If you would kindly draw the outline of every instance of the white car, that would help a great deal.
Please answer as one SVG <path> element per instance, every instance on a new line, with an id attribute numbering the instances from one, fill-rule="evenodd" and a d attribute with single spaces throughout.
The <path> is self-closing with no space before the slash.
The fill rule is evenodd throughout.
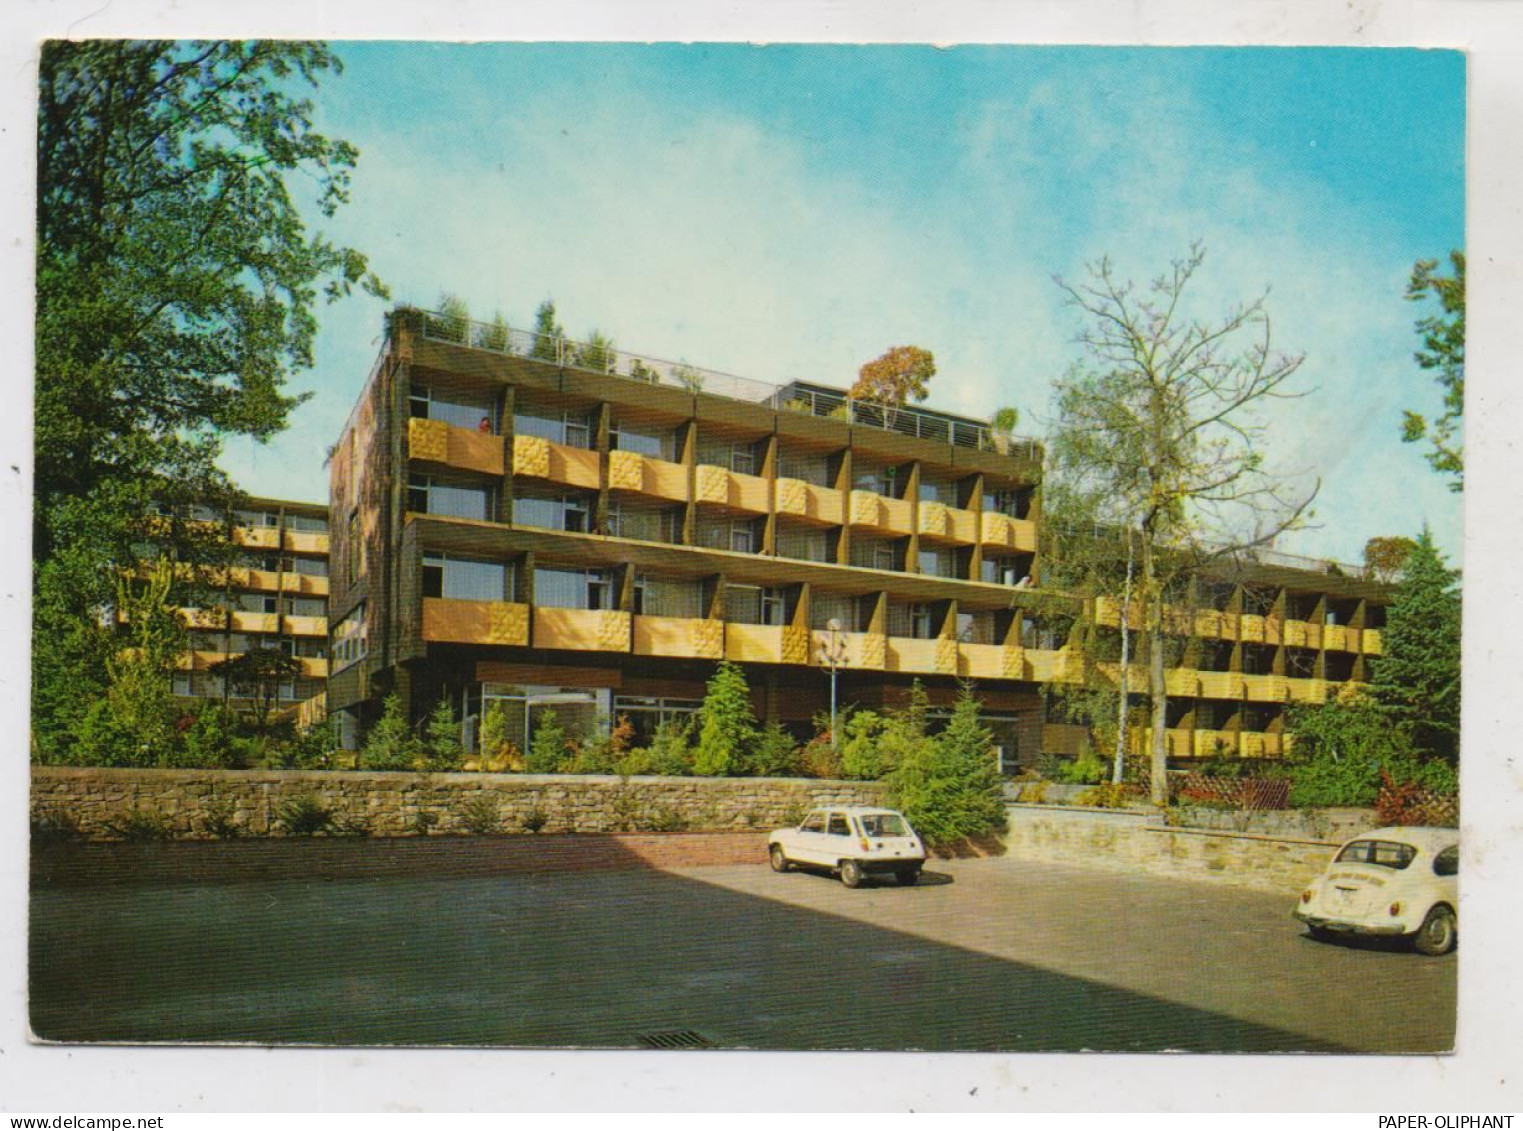
<path id="1" fill-rule="evenodd" d="M 869 874 L 893 873 L 900 885 L 915 885 L 925 860 L 925 850 L 921 840 L 901 813 L 884 809 L 849 807 L 829 807 L 811 810 L 798 827 L 776 830 L 769 835 L 769 857 L 773 870 L 784 873 L 797 866 L 838 871 L 843 884 L 856 889 Z"/>
<path id="2" fill-rule="evenodd" d="M 1421 827 L 1387 827 L 1364 833 L 1343 845 L 1323 875 L 1304 891 L 1293 915 L 1308 925 L 1312 936 L 1320 940 L 1349 934 L 1409 937 L 1420 954 L 1441 956 L 1454 948 L 1457 938 L 1459 835 L 1456 829 Z"/>

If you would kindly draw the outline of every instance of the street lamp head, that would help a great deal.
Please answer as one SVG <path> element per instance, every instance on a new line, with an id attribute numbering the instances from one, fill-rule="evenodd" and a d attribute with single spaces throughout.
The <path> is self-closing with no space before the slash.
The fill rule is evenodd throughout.
<path id="1" fill-rule="evenodd" d="M 839 632 L 842 628 L 841 622 L 836 618 L 829 618 L 827 622 L 826 626 L 829 631 L 834 632 Z"/>

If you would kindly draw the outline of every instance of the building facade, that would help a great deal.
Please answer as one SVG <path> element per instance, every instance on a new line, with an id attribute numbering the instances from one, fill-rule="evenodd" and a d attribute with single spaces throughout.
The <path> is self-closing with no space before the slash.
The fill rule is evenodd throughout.
<path id="1" fill-rule="evenodd" d="M 800 383 L 782 387 L 406 308 L 393 312 L 386 341 L 330 461 L 331 564 L 329 708 L 352 743 L 394 692 L 415 720 L 445 698 L 464 719 L 468 741 L 487 706 L 500 703 L 524 746 L 544 710 L 582 734 L 627 716 L 639 736 L 697 708 L 718 660 L 744 667 L 759 718 L 779 721 L 803 738 L 831 700 L 872 709 L 902 705 L 919 679 L 937 712 L 948 709 L 961 680 L 974 680 L 1007 769 L 1043 752 L 1073 753 L 1077 729 L 1046 721 L 1042 686 L 1080 678 L 1080 658 L 1043 590 L 1039 552 L 1041 448 L 971 419 L 912 407 L 893 409 L 848 400 L 840 390 Z M 1261 562 L 1198 586 L 1177 630 L 1190 640 L 1170 674 L 1170 746 L 1177 756 L 1281 754 L 1285 704 L 1325 698 L 1339 682 L 1364 678 L 1367 657 L 1379 654 L 1380 587 L 1314 570 Z M 1101 632 L 1119 627 L 1119 606 L 1104 599 L 1073 604 Z"/>
<path id="2" fill-rule="evenodd" d="M 222 699 L 238 709 L 249 706 L 241 688 L 226 685 L 212 667 L 222 661 L 261 648 L 283 651 L 297 660 L 301 673 L 275 688 L 275 712 L 307 724 L 322 718 L 328 665 L 328 578 L 329 544 L 327 506 L 265 499 L 249 499 L 227 514 L 203 506 L 191 509 L 188 519 L 226 529 L 232 545 L 231 568 L 213 572 L 200 605 L 180 610 L 189 628 L 189 648 L 172 680 L 173 693 L 186 700 Z"/>

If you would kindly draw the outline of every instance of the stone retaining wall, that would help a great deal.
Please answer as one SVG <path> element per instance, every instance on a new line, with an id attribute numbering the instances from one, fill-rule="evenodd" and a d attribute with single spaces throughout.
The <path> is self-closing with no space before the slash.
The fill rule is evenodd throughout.
<path id="1" fill-rule="evenodd" d="M 1035 861 L 1044 860 L 1124 871 L 1221 882 L 1235 886 L 1295 894 L 1326 867 L 1338 844 L 1330 841 L 1165 826 L 1158 817 L 1139 812 L 1067 809 L 1060 807 L 1022 805 L 1010 807 L 1010 829 L 1006 839 L 1011 858 Z"/>
<path id="2" fill-rule="evenodd" d="M 410 836 L 425 828 L 437 833 L 467 833 L 469 816 L 496 810 L 504 832 L 523 832 L 541 816 L 543 833 L 704 830 L 765 830 L 779 826 L 816 804 L 881 805 L 884 788 L 876 783 L 798 779 L 579 776 L 465 773 L 429 774 L 346 771 L 276 771 L 125 769 L 33 766 L 31 806 L 33 822 L 46 828 L 69 824 L 85 839 L 119 839 L 124 824 L 142 816 L 166 822 L 175 838 L 210 839 L 220 817 L 245 836 L 282 836 L 281 809 L 308 797 L 332 812 L 335 822 L 373 836 Z"/>

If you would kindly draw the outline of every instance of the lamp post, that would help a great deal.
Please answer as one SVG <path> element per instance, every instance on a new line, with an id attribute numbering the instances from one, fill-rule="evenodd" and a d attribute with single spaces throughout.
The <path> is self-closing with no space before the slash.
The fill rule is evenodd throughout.
<path id="1" fill-rule="evenodd" d="M 830 721 L 832 748 L 838 750 L 839 742 L 837 723 L 837 669 L 846 659 L 846 642 L 841 633 L 841 625 L 838 619 L 832 618 L 827 621 L 826 629 L 827 635 L 820 643 L 819 662 L 830 669 Z"/>

